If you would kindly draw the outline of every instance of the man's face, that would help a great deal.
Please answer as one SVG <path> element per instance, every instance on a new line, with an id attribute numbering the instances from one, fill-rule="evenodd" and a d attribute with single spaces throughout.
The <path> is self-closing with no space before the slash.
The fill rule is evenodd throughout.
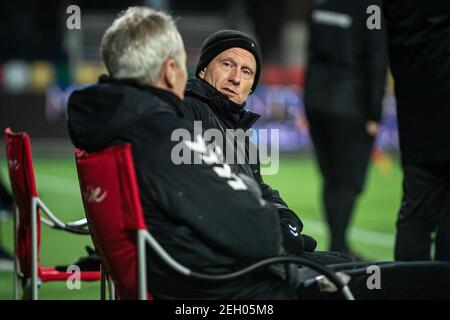
<path id="1" fill-rule="evenodd" d="M 175 68 L 175 75 L 176 73 L 175 80 L 173 90 L 174 93 L 182 99 L 184 98 L 184 93 L 186 85 L 188 74 L 187 76 L 186 57 L 186 53 L 184 49 L 183 50 L 183 51 L 181 59 L 181 65 L 177 65 Z"/>
<path id="2" fill-rule="evenodd" d="M 235 47 L 224 51 L 214 58 L 204 70 L 200 72 L 199 77 L 203 79 L 213 86 L 219 91 L 228 97 L 229 99 L 238 104 L 243 104 L 251 92 L 251 88 L 255 79 L 256 65 L 256 61 L 252 53 L 244 49 Z"/>

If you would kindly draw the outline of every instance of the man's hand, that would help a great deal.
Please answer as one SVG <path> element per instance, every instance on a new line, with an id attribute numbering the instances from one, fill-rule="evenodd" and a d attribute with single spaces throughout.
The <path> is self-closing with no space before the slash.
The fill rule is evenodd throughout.
<path id="1" fill-rule="evenodd" d="M 315 240 L 311 237 L 307 235 L 301 234 L 298 226 L 292 221 L 287 219 L 285 220 L 283 219 L 281 223 L 281 227 L 283 238 L 283 245 L 286 251 L 291 254 L 298 255 L 305 251 L 309 251 L 311 252 L 315 250 L 317 244 Z"/>
<path id="2" fill-rule="evenodd" d="M 288 220 L 282 220 L 281 224 L 281 228 L 283 239 L 283 245 L 285 249 L 288 253 L 298 255 L 303 251 L 304 247 L 304 243 L 303 238 L 297 225 Z"/>
<path id="3" fill-rule="evenodd" d="M 317 245 L 317 241 L 312 237 L 308 235 L 304 234 L 302 234 L 303 239 L 304 243 L 304 251 L 312 252 L 316 249 Z"/>

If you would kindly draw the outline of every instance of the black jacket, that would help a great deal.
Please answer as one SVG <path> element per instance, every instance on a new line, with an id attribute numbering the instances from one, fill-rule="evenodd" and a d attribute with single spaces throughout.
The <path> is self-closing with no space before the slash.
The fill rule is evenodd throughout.
<path id="1" fill-rule="evenodd" d="M 382 110 L 382 104 L 387 68 L 387 54 L 385 32 L 383 26 L 381 30 L 369 30 L 366 25 L 369 15 L 365 12 L 370 5 L 378 4 L 381 9 L 381 2 L 372 0 L 325 0 L 316 2 L 310 14 L 309 58 L 305 86 L 305 109 L 308 114 L 316 112 L 356 118 L 365 122 L 369 120 L 380 121 Z"/>
<path id="2" fill-rule="evenodd" d="M 184 104 L 187 110 L 187 115 L 191 117 L 191 121 L 202 121 L 202 127 L 203 131 L 210 129 L 219 129 L 225 137 L 227 129 L 241 129 L 246 132 L 261 116 L 244 109 L 245 106 L 239 105 L 233 102 L 204 80 L 198 79 L 191 79 L 188 82 L 185 94 Z M 248 151 L 250 147 L 257 151 L 256 147 L 247 138 L 245 146 L 246 151 L 245 160 L 239 163 L 235 157 L 234 163 L 229 163 L 233 171 L 237 173 L 245 173 L 254 179 L 260 187 L 263 199 L 272 203 L 278 210 L 283 236 L 283 241 L 286 251 L 293 254 L 300 254 L 305 245 L 300 234 L 303 228 L 303 224 L 297 216 L 281 198 L 278 191 L 273 189 L 263 181 L 260 171 L 259 151 L 254 162 L 250 161 Z M 235 155 L 240 153 L 235 143 L 234 148 Z M 226 156 L 226 149 L 224 153 Z"/>
<path id="3" fill-rule="evenodd" d="M 149 230 L 166 250 L 181 263 L 193 270 L 210 273 L 222 273 L 234 271 L 261 259 L 283 253 L 278 216 L 272 205 L 262 201 L 246 182 L 247 190 L 240 190 L 229 185 L 236 177 L 220 177 L 213 168 L 222 166 L 211 164 L 174 164 L 170 155 L 180 141 L 172 141 L 171 136 L 175 129 L 185 129 L 192 134 L 192 127 L 184 120 L 180 101 L 174 94 L 156 88 L 139 86 L 131 82 L 101 78 L 99 83 L 74 92 L 69 98 L 68 121 L 70 136 L 75 146 L 93 152 L 115 144 L 131 143 L 145 219 Z M 176 298 L 286 298 L 283 268 L 276 269 L 232 282 L 210 284 L 189 281 L 167 270 L 166 266 L 150 253 L 148 261 L 149 291 L 157 297 Z"/>
<path id="4" fill-rule="evenodd" d="M 412 0 L 403 0 L 399 1 L 384 1 L 384 7 L 388 38 L 389 52 L 392 72 L 395 82 L 395 87 L 400 144 L 403 162 L 441 162 L 450 160 L 450 50 L 450 1 L 444 0 L 432 0 L 428 1 Z"/>

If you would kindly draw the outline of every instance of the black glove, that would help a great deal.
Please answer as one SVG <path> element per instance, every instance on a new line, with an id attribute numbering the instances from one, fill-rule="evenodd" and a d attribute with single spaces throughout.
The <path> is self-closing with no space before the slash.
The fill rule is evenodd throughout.
<path id="1" fill-rule="evenodd" d="M 291 254 L 298 255 L 305 251 L 311 252 L 315 250 L 317 243 L 315 239 L 310 236 L 303 234 L 299 231 L 299 227 L 295 223 L 295 222 L 289 219 L 282 219 L 281 222 L 281 227 L 283 238 L 283 245 L 286 251 Z"/>
<path id="2" fill-rule="evenodd" d="M 304 251 L 312 252 L 316 249 L 317 245 L 317 241 L 312 237 L 308 235 L 304 234 L 302 234 L 303 239 L 304 243 Z"/>
<path id="3" fill-rule="evenodd" d="M 304 250 L 305 244 L 304 240 L 299 229 L 298 225 L 294 223 L 289 219 L 281 219 L 281 228 L 283 239 L 283 245 L 286 251 L 291 254 L 298 255 Z"/>

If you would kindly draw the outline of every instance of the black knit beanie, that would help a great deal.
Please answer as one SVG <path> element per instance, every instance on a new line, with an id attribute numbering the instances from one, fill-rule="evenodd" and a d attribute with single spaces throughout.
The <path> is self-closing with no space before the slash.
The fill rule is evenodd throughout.
<path id="1" fill-rule="evenodd" d="M 196 77 L 198 77 L 200 72 L 219 54 L 228 49 L 236 47 L 244 49 L 252 53 L 256 61 L 256 65 L 255 78 L 251 90 L 254 91 L 258 83 L 261 67 L 262 58 L 259 46 L 253 38 L 246 33 L 235 30 L 221 30 L 210 35 L 204 42 L 195 72 Z"/>

